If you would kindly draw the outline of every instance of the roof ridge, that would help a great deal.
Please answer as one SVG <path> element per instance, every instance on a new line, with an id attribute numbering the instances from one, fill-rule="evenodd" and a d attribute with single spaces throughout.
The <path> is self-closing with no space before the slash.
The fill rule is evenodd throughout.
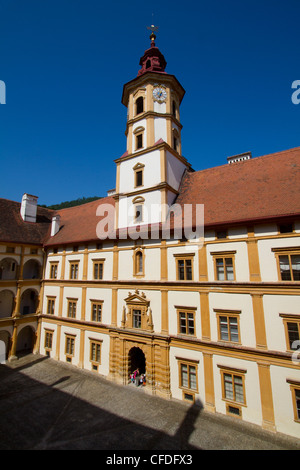
<path id="1" fill-rule="evenodd" d="M 241 164 L 248 164 L 251 162 L 256 161 L 262 159 L 273 157 L 282 154 L 291 153 L 296 151 L 300 151 L 300 147 L 297 147 L 286 150 L 284 150 L 268 154 L 262 155 L 257 156 L 250 159 L 241 161 L 237 163 L 240 167 Z M 187 174 L 191 175 L 195 173 L 195 174 L 205 172 L 224 167 L 235 167 L 236 165 L 225 163 L 223 164 L 208 168 L 205 168 L 201 170 L 197 170 L 193 172 L 187 172 Z"/>
<path id="2" fill-rule="evenodd" d="M 16 204 L 20 204 L 21 206 L 21 202 L 12 200 L 7 198 L 0 198 L 0 202 L 1 200 L 5 201 L 12 202 Z"/>

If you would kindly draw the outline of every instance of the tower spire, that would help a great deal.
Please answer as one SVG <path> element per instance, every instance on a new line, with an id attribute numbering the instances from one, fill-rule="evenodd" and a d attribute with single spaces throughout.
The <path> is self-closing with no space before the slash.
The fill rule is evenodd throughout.
<path id="1" fill-rule="evenodd" d="M 154 26 L 152 23 L 152 25 L 147 27 L 147 29 L 151 31 L 150 37 L 151 43 L 151 47 L 155 47 L 155 42 L 154 42 L 156 38 L 156 36 L 154 32 L 157 32 L 159 28 L 158 26 Z"/>
<path id="2" fill-rule="evenodd" d="M 151 43 L 150 48 L 146 50 L 144 54 L 140 60 L 140 64 L 142 68 L 138 71 L 138 76 L 143 74 L 146 72 L 156 72 L 165 73 L 165 68 L 167 64 L 165 59 L 163 55 L 156 46 L 155 43 L 156 36 L 155 34 L 158 30 L 158 26 L 152 25 L 147 27 L 148 30 L 151 31 L 150 38 Z"/>

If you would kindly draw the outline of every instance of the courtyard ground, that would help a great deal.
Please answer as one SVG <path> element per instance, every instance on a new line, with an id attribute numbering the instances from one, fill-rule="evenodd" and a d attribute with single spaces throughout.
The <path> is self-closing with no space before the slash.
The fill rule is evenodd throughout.
<path id="1" fill-rule="evenodd" d="M 81 370 L 71 365 L 57 362 L 49 358 L 31 354 L 4 365 L 0 365 L 0 450 L 102 450 L 120 452 L 130 450 L 137 452 L 144 450 L 148 451 L 247 450 L 300 450 L 300 440 L 265 431 L 256 426 L 242 422 L 238 419 L 206 412 L 198 406 L 193 406 L 174 400 L 166 400 L 148 394 L 133 385 L 123 386 L 113 383 L 91 372 Z"/>

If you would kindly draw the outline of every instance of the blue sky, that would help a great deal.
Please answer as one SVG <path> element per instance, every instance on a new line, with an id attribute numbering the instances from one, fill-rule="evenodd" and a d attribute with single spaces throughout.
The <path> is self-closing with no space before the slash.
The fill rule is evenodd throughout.
<path id="1" fill-rule="evenodd" d="M 39 196 L 39 203 L 48 205 L 85 196 L 105 196 L 107 191 L 115 186 L 115 160 L 126 151 L 126 109 L 121 103 L 123 84 L 136 77 L 139 67 L 139 60 L 150 43 L 146 27 L 153 22 L 159 26 L 156 43 L 167 60 L 167 72 L 176 76 L 186 91 L 181 110 L 183 154 L 196 170 L 226 164 L 226 157 L 251 150 L 254 157 L 300 146 L 300 106 L 292 103 L 292 82 L 300 79 L 299 40 L 300 0 L 241 0 L 179 1 L 141 2 L 136 0 L 105 2 L 94 0 L 0 0 L 0 79 L 6 83 L 6 105 L 0 105 L 1 197 L 19 201 L 25 191 Z"/>

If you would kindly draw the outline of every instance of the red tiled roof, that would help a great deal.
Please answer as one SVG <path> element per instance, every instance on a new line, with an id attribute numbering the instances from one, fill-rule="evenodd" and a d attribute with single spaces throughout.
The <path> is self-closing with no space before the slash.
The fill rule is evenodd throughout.
<path id="1" fill-rule="evenodd" d="M 51 219 L 54 212 L 55 211 L 37 206 L 37 219 L 36 223 L 30 222 L 24 222 L 20 214 L 21 203 L 5 199 L 0 199 L 0 241 L 10 243 L 14 243 L 35 244 L 42 245 L 49 231 L 50 234 Z"/>
<path id="2" fill-rule="evenodd" d="M 180 188 L 180 193 L 175 202 L 180 205 L 189 204 L 204 204 L 204 222 L 206 226 L 222 224 L 227 225 L 238 222 L 300 215 L 300 147 L 285 151 L 200 171 L 194 172 L 186 172 Z"/>
<path id="3" fill-rule="evenodd" d="M 88 203 L 56 211 L 55 214 L 60 215 L 60 229 L 57 234 L 52 237 L 50 235 L 45 242 L 45 245 L 58 245 L 72 243 L 82 243 L 99 239 L 97 233 L 97 226 L 101 219 L 101 218 L 106 217 L 106 213 L 102 213 L 103 217 L 97 214 L 97 210 L 101 205 L 104 209 L 106 204 L 115 207 L 115 200 L 111 195 L 109 197 L 102 198 Z M 110 212 L 109 225 L 113 225 L 114 218 L 112 219 L 113 216 Z"/>
<path id="4" fill-rule="evenodd" d="M 300 216 L 300 147 L 285 151 L 235 163 L 195 172 L 186 171 L 180 187 L 180 191 L 175 203 L 183 207 L 186 203 L 195 206 L 195 204 L 204 204 L 204 222 L 205 226 L 227 225 L 255 221 Z M 71 243 L 82 243 L 98 240 L 97 227 L 102 218 L 96 213 L 99 206 L 103 208 L 106 204 L 115 207 L 115 200 L 112 195 L 86 204 L 56 211 L 38 207 L 36 223 L 24 222 L 20 215 L 20 203 L 15 202 L 0 198 L 0 241 L 32 244 L 59 245 Z M 59 231 L 54 237 L 50 236 L 51 217 L 58 213 L 61 218 Z M 102 213 L 109 223 L 109 228 L 113 227 L 114 216 L 111 211 L 109 219 Z M 170 225 L 176 224 L 176 214 Z"/>

